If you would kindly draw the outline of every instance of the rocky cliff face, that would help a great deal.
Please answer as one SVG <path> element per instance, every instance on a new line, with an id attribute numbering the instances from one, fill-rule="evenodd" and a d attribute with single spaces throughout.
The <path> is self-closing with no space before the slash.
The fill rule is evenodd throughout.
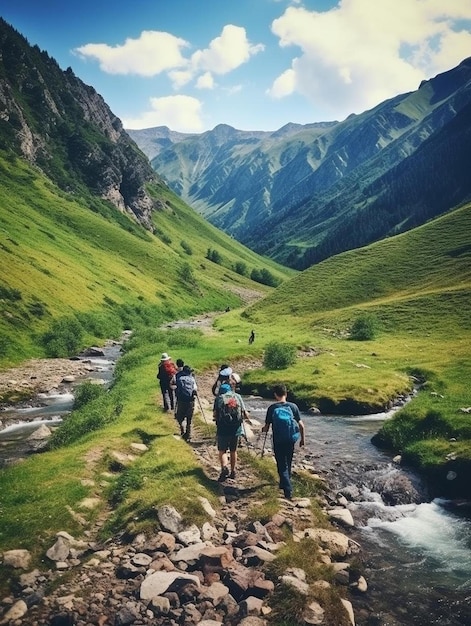
<path id="1" fill-rule="evenodd" d="M 466 141 L 460 144 L 464 152 L 457 154 L 450 150 L 455 139 L 456 120 L 471 102 L 471 59 L 467 59 L 456 68 L 422 83 L 417 91 L 395 97 L 360 115 L 352 115 L 342 122 L 301 126 L 289 124 L 274 133 L 244 132 L 225 126 L 200 135 L 184 139 L 161 151 L 152 161 L 154 167 L 183 198 L 210 221 L 258 252 L 302 269 L 333 254 L 364 245 L 419 224 L 471 198 L 471 182 L 462 176 L 457 182 L 455 169 L 447 159 L 430 158 L 439 134 L 441 149 L 454 156 L 454 162 L 466 159 Z M 386 174 L 394 172 L 402 163 L 401 183 L 385 187 L 384 183 L 396 179 Z M 433 172 L 427 174 L 422 164 L 426 161 L 433 164 Z M 407 186 L 415 201 L 409 202 L 402 191 Z M 420 189 L 427 189 L 428 201 L 418 199 Z M 435 184 L 440 184 L 440 192 L 432 192 Z M 468 132 L 465 124 L 461 131 Z"/>
<path id="2" fill-rule="evenodd" d="M 113 114 L 100 95 L 91 87 L 86 85 L 75 76 L 70 68 L 63 72 L 56 62 L 36 46 L 31 47 L 25 39 L 0 18 L 0 138 L 4 147 L 39 167 L 59 186 L 67 191 L 91 193 L 109 201 L 120 211 L 128 213 L 148 229 L 152 229 L 151 218 L 153 203 L 145 189 L 146 184 L 158 179 L 148 160 L 124 130 L 120 120 Z"/>

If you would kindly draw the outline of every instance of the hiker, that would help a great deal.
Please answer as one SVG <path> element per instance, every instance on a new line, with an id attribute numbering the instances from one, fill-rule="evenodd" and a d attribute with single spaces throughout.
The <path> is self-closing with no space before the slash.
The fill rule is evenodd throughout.
<path id="1" fill-rule="evenodd" d="M 220 368 L 217 379 L 212 386 L 212 392 L 214 396 L 219 396 L 219 389 L 222 383 L 230 383 L 230 377 L 232 374 L 232 368 L 226 364 L 222 364 Z"/>
<path id="2" fill-rule="evenodd" d="M 166 352 L 162 353 L 158 368 L 157 377 L 159 380 L 163 401 L 163 407 L 166 412 L 173 410 L 175 405 L 174 390 L 172 389 L 171 382 L 173 377 L 176 373 L 177 369 L 170 356 Z"/>
<path id="3" fill-rule="evenodd" d="M 285 497 L 291 501 L 292 497 L 291 469 L 295 443 L 299 440 L 300 447 L 304 446 L 304 437 L 305 429 L 300 414 L 298 406 L 292 402 L 286 402 L 287 390 L 284 384 L 274 385 L 273 391 L 276 402 L 270 405 L 267 410 L 265 424 L 261 430 L 267 434 L 271 424 L 273 435 L 273 449 L 279 477 L 279 488 L 283 490 Z"/>
<path id="4" fill-rule="evenodd" d="M 175 376 L 176 392 L 176 411 L 175 416 L 180 428 L 180 433 L 183 439 L 190 443 L 191 439 L 191 428 L 194 409 L 194 404 L 197 393 L 197 385 L 191 369 L 188 365 L 183 365 L 181 371 L 178 371 Z M 186 422 L 184 429 L 183 422 Z"/>
<path id="5" fill-rule="evenodd" d="M 219 393 L 214 402 L 213 417 L 216 423 L 216 435 L 219 458 L 221 470 L 218 481 L 223 482 L 228 478 L 235 479 L 236 475 L 237 451 L 240 436 L 243 432 L 242 421 L 246 411 L 242 397 L 233 391 L 229 382 L 222 382 L 219 389 Z"/>
<path id="6" fill-rule="evenodd" d="M 254 342 L 255 338 L 255 334 L 253 329 L 249 337 L 248 343 L 251 345 Z"/>

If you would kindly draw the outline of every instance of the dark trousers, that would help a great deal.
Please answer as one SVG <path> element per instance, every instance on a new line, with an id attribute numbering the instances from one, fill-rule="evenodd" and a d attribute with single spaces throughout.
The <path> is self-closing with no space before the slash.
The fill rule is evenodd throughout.
<path id="1" fill-rule="evenodd" d="M 292 493 L 291 474 L 291 469 L 294 450 L 294 446 L 293 443 L 284 444 L 274 443 L 274 452 L 279 478 L 279 485 L 282 490 L 283 489 L 285 497 L 291 497 Z"/>
<path id="2" fill-rule="evenodd" d="M 182 436 L 184 434 L 188 440 L 191 436 L 191 427 L 194 410 L 194 401 L 189 401 L 177 400 L 176 418 L 180 426 Z M 186 427 L 184 431 L 183 427 L 183 423 L 186 419 Z"/>
<path id="3" fill-rule="evenodd" d="M 162 383 L 161 381 L 160 385 L 163 401 L 163 407 L 166 411 L 170 409 L 174 410 L 175 403 L 175 399 L 174 390 L 170 388 L 170 384 Z"/>

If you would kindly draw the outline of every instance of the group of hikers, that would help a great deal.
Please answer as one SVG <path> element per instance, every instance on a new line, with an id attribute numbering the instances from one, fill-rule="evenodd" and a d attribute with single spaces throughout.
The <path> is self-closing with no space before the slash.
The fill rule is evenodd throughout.
<path id="1" fill-rule="evenodd" d="M 237 454 L 240 438 L 245 435 L 244 421 L 250 417 L 239 391 L 240 377 L 229 365 L 225 364 L 220 367 L 217 378 L 212 387 L 214 397 L 213 410 L 213 419 L 216 424 L 216 437 L 220 468 L 219 483 L 236 477 Z M 273 448 L 279 479 L 279 486 L 287 499 L 291 499 L 293 491 L 291 479 L 291 470 L 295 443 L 304 446 L 305 430 L 298 407 L 295 403 L 287 401 L 287 390 L 285 385 L 279 383 L 273 387 L 275 402 L 268 407 L 262 432 L 265 433 L 264 448 L 268 432 L 272 427 Z M 177 359 L 175 365 L 168 353 L 162 353 L 157 373 L 163 400 L 163 407 L 166 412 L 173 411 L 180 428 L 180 434 L 187 442 L 191 441 L 191 431 L 195 402 L 198 398 L 197 385 L 193 371 L 182 359 Z"/>

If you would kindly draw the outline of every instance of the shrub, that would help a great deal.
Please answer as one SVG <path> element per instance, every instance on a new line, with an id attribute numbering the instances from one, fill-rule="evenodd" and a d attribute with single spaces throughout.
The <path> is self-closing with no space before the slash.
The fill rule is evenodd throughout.
<path id="1" fill-rule="evenodd" d="M 191 255 L 193 254 L 193 251 L 191 247 L 186 241 L 183 240 L 179 243 L 186 254 Z"/>
<path id="2" fill-rule="evenodd" d="M 248 271 L 247 266 L 244 262 L 240 261 L 239 261 L 235 263 L 234 267 L 234 271 L 239 274 L 243 276 L 247 276 Z"/>
<path id="3" fill-rule="evenodd" d="M 46 353 L 50 357 L 65 357 L 74 355 L 81 349 L 83 341 L 83 330 L 81 324 L 74 316 L 69 318 L 61 318 L 53 321 L 48 331 L 42 336 L 42 340 Z"/>
<path id="4" fill-rule="evenodd" d="M 264 268 L 260 270 L 256 268 L 251 271 L 250 277 L 253 281 L 258 282 L 265 285 L 275 287 L 279 285 L 280 281 L 276 279 L 274 275 L 268 270 Z"/>
<path id="5" fill-rule="evenodd" d="M 285 369 L 296 362 L 296 347 L 290 344 L 275 342 L 271 342 L 266 346 L 263 363 L 265 368 L 270 370 Z"/>
<path id="6" fill-rule="evenodd" d="M 185 262 L 182 266 L 179 272 L 181 278 L 185 284 L 195 286 L 196 282 L 196 281 L 191 265 L 187 262 Z"/>
<path id="7" fill-rule="evenodd" d="M 93 383 L 89 381 L 87 381 L 75 388 L 74 406 L 74 410 L 78 410 L 87 404 L 94 400 L 100 396 L 105 394 L 105 391 L 102 386 Z"/>
<path id="8" fill-rule="evenodd" d="M 222 262 L 222 257 L 220 253 L 216 250 L 214 250 L 210 248 L 208 248 L 206 256 L 207 259 L 217 264 L 221 264 Z"/>
<path id="9" fill-rule="evenodd" d="M 352 325 L 350 333 L 350 339 L 359 341 L 374 340 L 376 333 L 376 319 L 373 315 L 365 314 L 355 319 Z"/>

